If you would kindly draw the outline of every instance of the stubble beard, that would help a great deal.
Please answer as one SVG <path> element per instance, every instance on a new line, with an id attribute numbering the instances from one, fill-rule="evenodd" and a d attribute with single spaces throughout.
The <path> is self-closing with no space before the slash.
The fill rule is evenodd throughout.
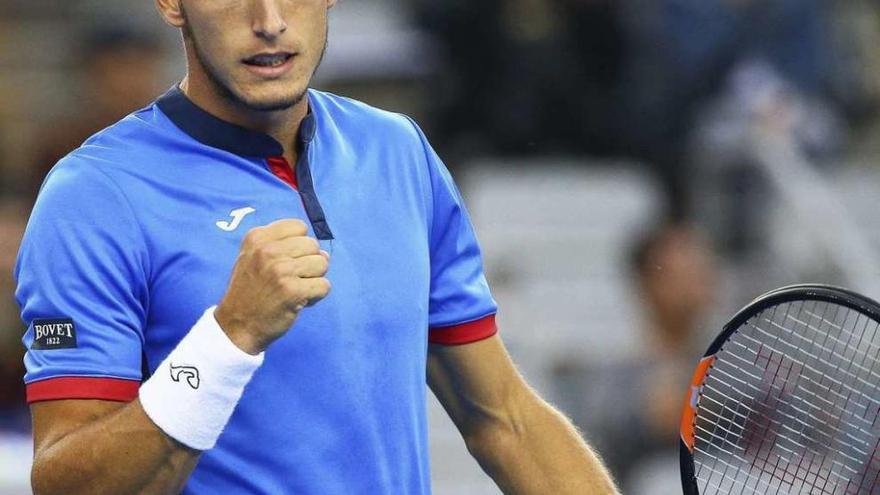
<path id="1" fill-rule="evenodd" d="M 236 91 L 220 77 L 218 73 L 206 59 L 197 39 L 192 31 L 184 10 L 185 23 L 183 27 L 183 36 L 190 41 L 195 56 L 211 84 L 219 95 L 234 105 L 260 112 L 270 112 L 286 110 L 299 104 L 305 97 L 309 84 L 302 90 L 289 97 L 271 101 L 253 101 Z M 325 31 L 325 39 L 321 51 L 318 62 L 309 77 L 309 83 L 323 60 L 328 45 L 329 35 L 329 23 Z"/>

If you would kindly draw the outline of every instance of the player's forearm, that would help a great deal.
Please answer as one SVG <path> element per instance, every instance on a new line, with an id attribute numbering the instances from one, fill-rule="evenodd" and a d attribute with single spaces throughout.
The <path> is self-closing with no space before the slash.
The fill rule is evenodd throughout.
<path id="1" fill-rule="evenodd" d="M 201 452 L 186 447 L 169 437 L 148 418 L 138 400 L 129 404 L 68 434 L 35 454 L 32 476 L 34 495 L 55 494 L 118 494 L 122 493 L 161 494 L 178 493 L 197 462 Z"/>
<path id="2" fill-rule="evenodd" d="M 505 421 L 496 421 L 486 427 L 468 442 L 468 447 L 483 468 L 493 479 L 506 495 L 534 495 L 550 493 L 562 495 L 589 494 L 602 495 L 618 493 L 609 474 L 596 453 L 590 448 L 567 419 L 548 404 L 530 392 L 519 412 L 508 416 Z"/>

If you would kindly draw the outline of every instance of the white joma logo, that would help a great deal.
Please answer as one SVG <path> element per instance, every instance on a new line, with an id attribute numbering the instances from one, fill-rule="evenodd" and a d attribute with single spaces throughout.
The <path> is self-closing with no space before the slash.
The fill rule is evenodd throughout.
<path id="1" fill-rule="evenodd" d="M 233 231 L 239 226 L 245 216 L 256 211 L 253 207 L 243 207 L 231 211 L 229 215 L 232 217 L 232 221 L 221 220 L 216 222 L 216 226 L 225 231 Z"/>

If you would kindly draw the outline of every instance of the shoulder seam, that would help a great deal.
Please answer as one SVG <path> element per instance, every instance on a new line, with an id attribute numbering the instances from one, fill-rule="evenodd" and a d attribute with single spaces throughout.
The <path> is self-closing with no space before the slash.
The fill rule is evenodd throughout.
<path id="1" fill-rule="evenodd" d="M 428 227 L 429 239 L 429 250 L 433 250 L 432 247 L 433 242 L 431 238 L 433 237 L 434 217 L 434 201 L 435 195 L 433 179 L 433 175 L 430 163 L 430 158 L 427 147 L 426 137 L 424 137 L 422 132 L 415 121 L 409 116 L 401 113 L 393 112 L 394 115 L 397 115 L 409 122 L 416 134 L 423 152 L 424 163 L 428 176 L 428 185 L 431 191 L 430 212 L 430 219 Z"/>

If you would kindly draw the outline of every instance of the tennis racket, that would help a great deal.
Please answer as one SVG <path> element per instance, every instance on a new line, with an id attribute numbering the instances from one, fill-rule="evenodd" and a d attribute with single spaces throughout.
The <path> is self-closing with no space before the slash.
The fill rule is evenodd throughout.
<path id="1" fill-rule="evenodd" d="M 709 348 L 694 373 L 681 422 L 681 472 L 684 495 L 799 494 L 856 495 L 880 494 L 880 352 L 880 304 L 868 298 L 844 289 L 820 285 L 801 285 L 778 289 L 762 295 L 736 314 Z"/>

